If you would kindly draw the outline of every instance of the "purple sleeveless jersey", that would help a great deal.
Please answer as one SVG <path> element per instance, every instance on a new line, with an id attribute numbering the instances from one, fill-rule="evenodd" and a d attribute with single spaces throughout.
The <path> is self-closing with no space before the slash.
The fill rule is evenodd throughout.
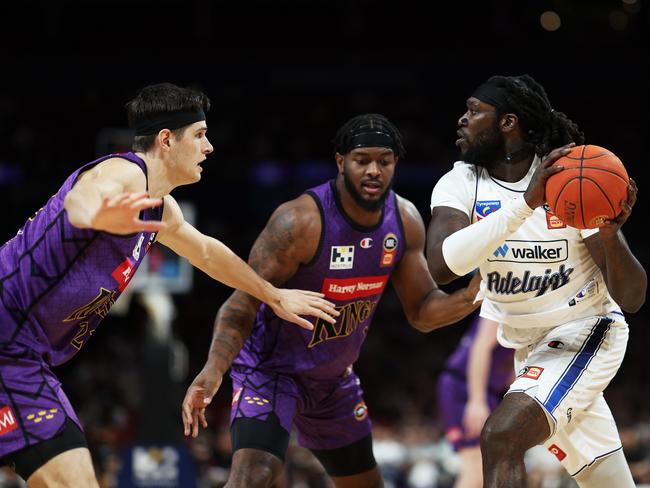
<path id="1" fill-rule="evenodd" d="M 85 165 L 68 177 L 57 193 L 27 221 L 14 238 L 0 247 L 0 456 L 51 437 L 62 428 L 66 415 L 79 423 L 55 375 L 49 368 L 66 362 L 81 349 L 129 282 L 155 238 L 155 233 L 145 232 L 122 236 L 71 226 L 63 206 L 64 199 L 82 172 L 109 158 L 119 157 L 138 165 L 146 175 L 147 171 L 144 161 L 132 153 L 108 155 Z M 161 220 L 163 206 L 143 211 L 141 218 L 145 220 Z"/>
<path id="2" fill-rule="evenodd" d="M 391 190 L 385 201 L 383 219 L 373 228 L 363 228 L 351 221 L 343 211 L 334 188 L 334 182 L 330 181 L 307 191 L 317 203 L 321 214 L 322 228 L 318 249 L 311 263 L 300 267 L 297 272 L 286 284 L 286 288 L 295 288 L 322 292 L 328 300 L 334 302 L 341 313 L 335 325 L 317 319 L 312 332 L 281 320 L 264 303 L 259 309 L 253 331 L 234 364 L 315 378 L 333 378 L 341 376 L 357 359 L 375 311 L 391 273 L 405 249 L 405 240 L 395 195 Z"/>
<path id="3" fill-rule="evenodd" d="M 317 203 L 321 215 L 322 229 L 319 245 L 312 262 L 300 267 L 295 275 L 286 283 L 286 287 L 320 291 L 336 305 L 341 314 L 334 325 L 317 319 L 312 332 L 281 320 L 265 305 L 260 306 L 252 333 L 234 362 L 231 372 L 233 395 L 231 422 L 244 418 L 264 422 L 277 420 L 287 434 L 296 425 L 300 445 L 313 449 L 335 449 L 349 445 L 369 435 L 371 424 L 359 380 L 351 367 L 358 357 L 376 308 L 391 273 L 403 254 L 406 245 L 395 194 L 391 191 L 387 197 L 381 222 L 371 228 L 359 227 L 345 215 L 332 181 L 307 191 Z"/>

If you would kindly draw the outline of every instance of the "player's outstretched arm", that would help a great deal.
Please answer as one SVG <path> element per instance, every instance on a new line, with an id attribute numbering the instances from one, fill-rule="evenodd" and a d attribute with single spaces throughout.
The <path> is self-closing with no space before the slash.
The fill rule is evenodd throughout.
<path id="1" fill-rule="evenodd" d="M 575 144 L 571 143 L 551 151 L 537 168 L 523 197 L 516 198 L 504 205 L 499 211 L 491 213 L 481 220 L 471 225 L 463 226 L 464 222 L 458 215 L 463 212 L 449 208 L 441 212 L 447 219 L 441 219 L 441 214 L 434 211 L 429 226 L 429 236 L 431 240 L 428 250 L 428 263 L 433 275 L 442 282 L 448 282 L 459 276 L 463 276 L 483 264 L 494 250 L 499 245 L 520 227 L 528 217 L 532 215 L 534 209 L 544 203 L 545 182 L 549 177 L 563 169 L 560 165 L 554 165 L 555 161 L 569 152 Z M 454 231 L 454 227 L 462 228 Z M 443 235 L 451 230 L 451 234 Z"/>
<path id="2" fill-rule="evenodd" d="M 249 264 L 261 277 L 278 286 L 288 281 L 295 273 L 300 265 L 309 262 L 316 251 L 321 231 L 320 215 L 313 200 L 306 195 L 282 205 L 274 212 L 266 226 L 255 242 L 250 253 Z M 185 435 L 197 436 L 199 423 L 206 428 L 205 408 L 216 393 L 224 375 L 251 332 L 260 301 L 249 294 L 236 290 L 220 308 L 215 321 L 213 337 L 205 365 L 188 389 L 182 407 L 184 429 Z M 327 307 L 326 321 L 334 322 L 332 315 L 339 315 L 336 311 Z"/>
<path id="3" fill-rule="evenodd" d="M 643 267 L 632 253 L 621 230 L 622 226 L 630 216 L 633 207 L 636 202 L 638 189 L 636 183 L 631 178 L 628 190 L 628 200 L 621 202 L 622 212 L 615 220 L 610 221 L 596 233 L 584 240 L 585 244 L 602 272 L 611 296 L 622 309 L 628 312 L 637 312 L 645 301 L 647 286 L 647 276 Z"/>
<path id="4" fill-rule="evenodd" d="M 144 173 L 135 165 L 121 158 L 113 158 L 102 162 L 84 173 L 65 197 L 64 206 L 70 223 L 79 228 L 88 228 L 118 234 L 129 234 L 142 231 L 156 232 L 164 228 L 166 224 L 156 221 L 143 221 L 139 219 L 140 212 L 145 209 L 161 205 L 163 200 L 150 198 L 145 190 L 146 184 Z"/>
<path id="5" fill-rule="evenodd" d="M 177 254 L 184 257 L 194 266 L 221 283 L 243 291 L 269 305 L 278 316 L 307 329 L 313 328 L 312 324 L 300 315 L 309 315 L 334 323 L 333 315 L 338 315 L 332 303 L 322 298 L 323 294 L 311 291 L 279 289 L 260 276 L 227 246 L 218 240 L 201 233 L 185 220 L 177 202 L 168 194 L 165 198 L 165 209 L 162 220 L 168 224 L 168 228 L 158 234 L 158 240 Z"/>
<path id="6" fill-rule="evenodd" d="M 405 314 L 410 324 L 415 328 L 423 332 L 428 332 L 459 321 L 478 307 L 480 302 L 474 303 L 480 284 L 480 275 L 476 275 L 467 287 L 450 294 L 440 290 L 429 273 L 424 255 L 425 234 L 423 220 L 412 202 L 399 198 L 400 210 L 406 236 L 407 248 L 392 275 L 392 283 L 403 306 Z"/>

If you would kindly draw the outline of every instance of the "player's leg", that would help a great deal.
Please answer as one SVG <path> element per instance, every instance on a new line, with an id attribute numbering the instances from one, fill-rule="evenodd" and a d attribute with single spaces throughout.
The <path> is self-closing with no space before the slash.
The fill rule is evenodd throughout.
<path id="1" fill-rule="evenodd" d="M 479 445 L 460 449 L 458 452 L 461 462 L 460 469 L 454 484 L 454 488 L 480 488 L 483 486 L 482 467 L 482 458 Z"/>
<path id="2" fill-rule="evenodd" d="M 372 445 L 372 436 L 369 434 L 363 438 L 349 445 L 334 449 L 311 449 L 312 453 L 316 456 L 334 482 L 337 488 L 383 488 L 383 482 L 373 454 Z"/>
<path id="3" fill-rule="evenodd" d="M 460 465 L 453 488 L 479 488 L 483 487 L 482 468 L 482 461 L 479 444 L 480 440 L 478 436 L 474 437 L 466 436 L 463 419 L 468 399 L 467 380 L 448 371 L 439 376 L 437 384 L 438 399 L 437 400 L 441 418 L 445 431 L 446 440 L 453 446 L 460 459 Z M 487 395 L 489 410 L 494 410 L 501 400 L 501 396 L 488 391 Z"/>
<path id="4" fill-rule="evenodd" d="M 279 478 L 282 473 L 286 452 L 289 440 L 289 432 L 284 430 L 274 414 L 270 414 L 264 421 L 250 418 L 238 418 L 231 424 L 231 431 L 233 455 L 229 479 L 226 487 L 231 488 L 247 487 L 254 488 L 271 487 Z"/>
<path id="5" fill-rule="evenodd" d="M 94 470 L 89 450 L 86 448 L 76 448 L 64 452 L 51 459 L 38 469 L 28 478 L 27 483 L 28 488 L 71 488 L 81 486 L 91 488 L 99 487 Z"/>
<path id="6" fill-rule="evenodd" d="M 271 373 L 266 373 L 247 368 L 234 368 L 230 371 L 233 382 L 233 399 L 231 413 L 231 434 L 233 457 L 229 479 L 226 487 L 231 488 L 247 488 L 270 487 L 281 477 L 292 424 L 296 413 L 299 393 L 295 382 L 287 376 Z"/>
<path id="7" fill-rule="evenodd" d="M 483 462 L 484 487 L 516 487 L 525 486 L 526 480 L 524 457 L 526 451 L 548 438 L 551 432 L 546 414 L 537 402 L 524 393 L 509 393 L 488 419 L 481 434 L 481 450 Z"/>
<path id="8" fill-rule="evenodd" d="M 597 488 L 604 487 L 633 488 L 636 486 L 633 480 L 629 467 L 622 450 L 617 451 L 597 461 L 592 465 L 587 467 L 578 474 L 574 478 L 580 488 Z"/>
<path id="9" fill-rule="evenodd" d="M 602 396 L 602 392 L 617 372 L 624 355 L 628 334 L 627 326 L 619 315 L 605 317 L 593 317 L 568 323 L 554 329 L 536 344 L 516 352 L 515 359 L 520 372 L 504 401 L 487 422 L 483 434 L 486 442 L 481 444 L 486 485 L 492 486 L 522 483 L 525 479 L 523 460 L 519 465 L 519 453 L 545 440 L 545 434 L 553 434 L 545 443 L 546 447 L 555 454 L 569 474 L 574 475 L 600 458 L 612 453 L 621 447 L 613 418 Z M 512 456 L 513 449 L 517 454 L 515 463 L 508 467 L 508 456 Z M 503 431 L 507 433 L 501 442 L 495 441 Z M 504 444 L 511 437 L 512 445 Z"/>
<path id="10" fill-rule="evenodd" d="M 67 418 L 63 431 L 56 436 L 25 448 L 8 455 L 5 460 L 22 478 L 26 480 L 29 488 L 50 487 L 67 487 L 86 486 L 91 488 L 98 486 L 90 454 L 87 448 L 85 437 L 76 424 L 71 420 Z"/>
<path id="11" fill-rule="evenodd" d="M 90 486 L 98 486 L 84 434 L 79 426 L 76 415 L 58 380 L 38 355 L 29 350 L 19 348 L 14 344 L 0 352 L 0 440 L 0 458 L 32 486 Z"/>
<path id="12" fill-rule="evenodd" d="M 344 376 L 334 381 L 302 381 L 301 387 L 310 394 L 304 398 L 306 408 L 302 408 L 295 419 L 299 443 L 314 453 L 338 488 L 370 488 L 383 487 L 383 482 L 372 449 L 371 423 L 359 379 L 350 367 Z"/>
<path id="13" fill-rule="evenodd" d="M 567 426 L 545 442 L 545 446 L 560 460 L 563 466 L 574 478 L 579 485 L 584 488 L 591 488 L 603 486 L 613 486 L 624 488 L 634 487 L 631 473 L 623 452 L 621 443 L 617 428 L 610 410 L 602 394 L 600 394 L 587 409 L 577 414 Z"/>

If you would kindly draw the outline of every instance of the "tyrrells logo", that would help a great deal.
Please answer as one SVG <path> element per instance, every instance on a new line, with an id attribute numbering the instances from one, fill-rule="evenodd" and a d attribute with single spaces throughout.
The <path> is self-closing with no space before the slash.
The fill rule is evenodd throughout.
<path id="1" fill-rule="evenodd" d="M 549 290 L 555 290 L 567 284 L 570 280 L 570 276 L 575 268 L 566 268 L 563 263 L 556 272 L 552 272 L 552 269 L 547 269 L 544 275 L 531 275 L 530 271 L 526 270 L 521 278 L 513 276 L 512 270 L 504 276 L 495 271 L 487 274 L 486 281 L 488 290 L 495 293 L 507 295 L 532 292 L 537 291 L 536 296 L 540 296 L 544 294 Z"/>
<path id="2" fill-rule="evenodd" d="M 568 243 L 566 239 L 560 239 L 562 240 L 538 241 L 508 240 L 502 245 L 498 247 L 488 259 L 489 262 L 539 263 L 554 263 L 564 261 L 568 258 Z"/>

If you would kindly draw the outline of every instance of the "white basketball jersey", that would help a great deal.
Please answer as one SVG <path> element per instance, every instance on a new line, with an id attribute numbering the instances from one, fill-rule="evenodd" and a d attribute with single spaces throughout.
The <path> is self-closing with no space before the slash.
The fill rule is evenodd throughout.
<path id="1" fill-rule="evenodd" d="M 503 346 L 516 348 L 533 343 L 551 328 L 584 317 L 621 311 L 610 296 L 600 270 L 592 258 L 584 242 L 585 238 L 597 232 L 597 229 L 581 230 L 569 227 L 542 207 L 538 207 L 519 229 L 498 246 L 480 268 L 482 278 L 481 293 L 484 298 L 481 309 L 481 316 L 500 322 L 498 337 Z M 467 214 L 472 223 L 499 209 L 510 200 L 525 192 L 535 169 L 541 163 L 536 157 L 529 171 L 522 180 L 513 183 L 496 180 L 485 169 L 459 161 L 455 163 L 454 168 L 439 180 L 432 192 L 431 207 L 444 206 L 455 208 Z"/>

